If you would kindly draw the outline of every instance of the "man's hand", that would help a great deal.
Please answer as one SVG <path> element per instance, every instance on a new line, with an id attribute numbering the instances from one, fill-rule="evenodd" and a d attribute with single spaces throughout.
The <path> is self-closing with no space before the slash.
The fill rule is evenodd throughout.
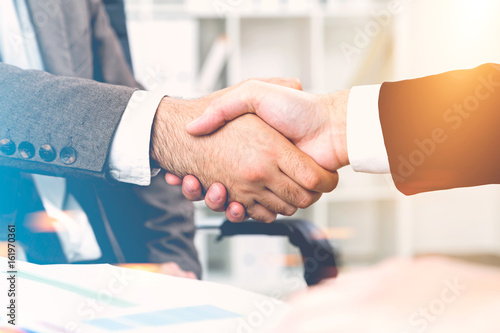
<path id="1" fill-rule="evenodd" d="M 195 273 L 190 271 L 186 271 L 181 268 L 176 262 L 166 262 L 164 263 L 143 263 L 135 264 L 131 263 L 119 264 L 117 266 L 126 268 L 139 270 L 151 272 L 158 273 L 170 276 L 192 279 L 198 279 Z"/>
<path id="2" fill-rule="evenodd" d="M 188 271 L 184 271 L 177 263 L 173 262 L 166 262 L 168 263 L 159 264 L 159 268 L 158 273 L 159 273 L 171 276 L 184 278 L 193 279 L 197 279 L 196 274 L 192 272 Z"/>
<path id="3" fill-rule="evenodd" d="M 230 92 L 230 90 L 196 100 L 187 101 L 170 98 L 163 98 L 156 115 L 152 133 L 151 157 L 162 167 L 176 176 L 196 175 L 197 179 L 206 189 L 216 182 L 222 183 L 229 191 L 229 201 L 240 202 L 246 209 L 249 216 L 260 221 L 271 222 L 276 218 L 276 214 L 291 215 L 299 208 L 306 208 L 319 199 L 321 192 L 327 192 L 334 189 L 338 180 L 338 174 L 327 171 L 320 167 L 308 156 L 301 152 L 280 134 L 253 115 L 244 116 L 210 136 L 194 137 L 186 133 L 185 126 L 203 112 L 214 99 Z"/>
<path id="4" fill-rule="evenodd" d="M 321 166 L 330 171 L 335 171 L 348 164 L 346 137 L 346 113 L 349 91 L 342 91 L 329 95 L 316 95 L 293 89 L 255 80 L 250 80 L 234 90 L 213 101 L 204 112 L 202 116 L 187 125 L 186 129 L 189 134 L 198 136 L 208 134 L 213 132 L 235 118 L 247 113 L 254 113 L 286 137 L 296 146 L 311 157 Z"/>
<path id="5" fill-rule="evenodd" d="M 326 169 L 333 171 L 349 164 L 347 152 L 346 135 L 346 114 L 349 91 L 341 91 L 328 95 L 316 95 L 251 79 L 236 89 L 213 101 L 205 111 L 203 115 L 186 126 L 188 133 L 195 135 L 203 135 L 213 132 L 230 121 L 246 113 L 254 113 L 285 136 L 300 149 L 311 157 L 320 165 Z M 191 200 L 199 200 L 203 198 L 201 188 L 196 178 L 187 175 L 183 180 L 167 175 L 166 181 L 173 185 L 178 185 L 182 183 L 186 197 Z M 220 184 L 215 184 L 209 190 L 205 199 L 207 206 L 216 211 L 224 211 L 226 193 L 224 187 Z M 245 216 L 243 207 L 237 203 L 230 203 L 225 215 L 233 222 L 241 221 Z"/>
<path id="6" fill-rule="evenodd" d="M 293 309 L 281 326 L 272 332 L 303 333 L 325 333 L 338 332 L 361 333 L 415 332 L 442 333 L 483 333 L 500 332 L 500 270 L 441 258 L 424 258 L 413 260 L 392 260 L 375 267 L 354 273 L 342 274 L 339 278 L 310 289 L 291 300 Z"/>

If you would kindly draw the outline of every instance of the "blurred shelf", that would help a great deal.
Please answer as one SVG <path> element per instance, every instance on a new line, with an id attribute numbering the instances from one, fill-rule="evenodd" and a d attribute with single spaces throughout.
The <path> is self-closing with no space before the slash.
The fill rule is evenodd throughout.
<path id="1" fill-rule="evenodd" d="M 130 18 L 145 17 L 158 19 L 169 18 L 187 18 L 210 19 L 241 18 L 249 18 L 253 19 L 262 18 L 284 19 L 293 18 L 313 18 L 319 16 L 323 16 L 327 18 L 340 18 L 369 17 L 374 10 L 380 9 L 386 7 L 379 3 L 367 3 L 362 5 L 339 4 L 327 6 L 314 5 L 309 8 L 301 9 L 291 9 L 286 6 L 282 6 L 275 9 L 261 9 L 257 8 L 247 9 L 240 9 L 236 8 L 225 13 L 220 13 L 215 9 L 209 8 L 199 9 L 188 6 L 183 7 L 179 6 L 161 5 L 155 5 L 153 12 L 150 6 L 142 4 L 127 4 L 127 13 Z"/>

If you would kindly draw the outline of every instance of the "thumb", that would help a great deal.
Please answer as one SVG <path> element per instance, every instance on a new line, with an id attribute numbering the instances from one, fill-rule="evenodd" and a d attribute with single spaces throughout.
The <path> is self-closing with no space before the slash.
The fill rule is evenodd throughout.
<path id="1" fill-rule="evenodd" d="M 186 131 L 191 135 L 197 136 L 209 134 L 223 126 L 228 122 L 236 118 L 241 115 L 248 113 L 256 113 L 253 104 L 255 89 L 251 86 L 242 86 L 234 90 L 219 98 L 212 102 L 199 118 L 186 125 Z"/>
<path id="2" fill-rule="evenodd" d="M 273 84 L 282 86 L 297 90 L 303 90 L 303 88 L 300 79 L 293 77 L 289 78 L 264 78 L 256 79 L 257 81 L 261 81 L 261 82 Z"/>
<path id="3" fill-rule="evenodd" d="M 197 136 L 209 134 L 213 132 L 239 116 L 248 113 L 258 113 L 259 111 L 257 107 L 259 99 L 271 91 L 276 93 L 280 91 L 279 88 L 286 89 L 302 90 L 302 86 L 299 79 L 295 78 L 271 78 L 269 79 L 259 79 L 249 80 L 218 98 L 212 102 L 199 118 L 186 125 L 186 130 L 190 135 Z M 260 116 L 266 121 L 265 117 Z"/>

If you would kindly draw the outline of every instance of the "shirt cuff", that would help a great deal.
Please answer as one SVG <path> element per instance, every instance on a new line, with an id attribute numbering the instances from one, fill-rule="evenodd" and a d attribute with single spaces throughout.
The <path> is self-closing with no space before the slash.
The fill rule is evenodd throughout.
<path id="1" fill-rule="evenodd" d="M 370 85 L 368 86 L 361 86 L 352 88 L 350 93 L 347 112 L 347 146 L 349 159 L 352 169 L 357 172 L 374 173 L 379 174 L 386 173 L 390 173 L 390 168 L 379 116 L 378 102 L 381 85 Z"/>
<path id="2" fill-rule="evenodd" d="M 112 178 L 120 182 L 129 183 L 144 186 L 150 185 L 151 181 L 151 177 L 158 173 L 158 170 L 151 170 L 150 161 L 150 142 L 152 126 L 156 112 L 161 101 L 165 94 L 160 91 L 154 91 L 150 92 L 138 90 L 132 96 L 122 117 L 118 126 L 112 142 L 109 158 L 109 172 Z"/>

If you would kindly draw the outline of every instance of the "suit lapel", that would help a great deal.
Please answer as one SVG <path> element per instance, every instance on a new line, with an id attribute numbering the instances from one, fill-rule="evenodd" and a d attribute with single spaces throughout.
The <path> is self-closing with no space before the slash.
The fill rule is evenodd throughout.
<path id="1" fill-rule="evenodd" d="M 53 1 L 27 0 L 27 4 L 30 11 L 33 24 L 36 34 L 46 71 L 58 75 L 62 75 L 69 76 L 73 75 L 73 67 L 68 38 L 67 34 L 66 25 L 63 9 L 60 1 Z"/>

